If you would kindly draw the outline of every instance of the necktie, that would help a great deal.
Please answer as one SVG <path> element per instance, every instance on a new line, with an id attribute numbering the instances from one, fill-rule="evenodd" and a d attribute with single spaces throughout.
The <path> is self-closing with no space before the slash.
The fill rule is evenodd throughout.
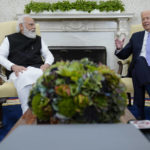
<path id="1" fill-rule="evenodd" d="M 149 66 L 150 66 L 150 31 L 148 34 L 146 45 L 146 59 Z"/>

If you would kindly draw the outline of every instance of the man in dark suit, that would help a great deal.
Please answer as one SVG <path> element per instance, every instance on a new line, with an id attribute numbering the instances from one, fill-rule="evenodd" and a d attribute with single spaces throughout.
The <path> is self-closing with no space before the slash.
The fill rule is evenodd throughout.
<path id="1" fill-rule="evenodd" d="M 145 30 L 140 32 L 134 33 L 125 47 L 123 49 L 124 39 L 122 40 L 116 39 L 115 42 L 116 48 L 115 55 L 120 59 L 125 59 L 129 57 L 132 53 L 132 60 L 128 70 L 128 76 L 132 77 L 133 84 L 134 88 L 134 105 L 137 109 L 138 113 L 138 118 L 136 119 L 145 119 L 144 109 L 145 93 L 145 88 L 150 96 L 150 34 L 149 36 L 150 30 L 150 10 L 146 10 L 148 11 L 143 11 L 141 14 L 142 23 L 143 27 Z"/>

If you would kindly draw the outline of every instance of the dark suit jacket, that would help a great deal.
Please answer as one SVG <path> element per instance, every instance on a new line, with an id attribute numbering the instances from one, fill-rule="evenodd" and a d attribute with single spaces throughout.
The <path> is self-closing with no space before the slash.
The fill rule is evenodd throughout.
<path id="1" fill-rule="evenodd" d="M 140 31 L 142 32 L 137 32 L 133 34 L 128 43 L 119 53 L 118 52 L 117 54 L 115 50 L 115 54 L 119 59 L 127 59 L 132 53 L 132 60 L 128 69 L 128 75 L 126 76 L 132 77 L 132 71 L 136 62 L 136 60 L 139 56 L 142 48 L 144 37 L 145 31 Z"/>

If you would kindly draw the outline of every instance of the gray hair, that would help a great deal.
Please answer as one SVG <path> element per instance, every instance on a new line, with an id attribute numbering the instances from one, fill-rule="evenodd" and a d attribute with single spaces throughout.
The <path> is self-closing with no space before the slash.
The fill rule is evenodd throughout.
<path id="1" fill-rule="evenodd" d="M 20 26 L 19 25 L 24 23 L 24 18 L 29 17 L 31 16 L 28 15 L 23 15 L 18 18 L 17 27 L 16 28 L 17 32 L 20 32 Z"/>

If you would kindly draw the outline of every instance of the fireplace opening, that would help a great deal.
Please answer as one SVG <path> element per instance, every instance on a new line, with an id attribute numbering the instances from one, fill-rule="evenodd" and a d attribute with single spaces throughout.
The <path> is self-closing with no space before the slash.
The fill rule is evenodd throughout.
<path id="1" fill-rule="evenodd" d="M 96 63 L 101 63 L 107 65 L 106 56 L 106 48 L 103 46 L 50 46 L 48 47 L 50 51 L 51 51 L 54 56 L 55 60 L 55 62 L 62 60 L 66 61 L 67 60 L 71 61 L 72 60 L 79 60 L 83 58 L 87 58 L 92 61 Z"/>

